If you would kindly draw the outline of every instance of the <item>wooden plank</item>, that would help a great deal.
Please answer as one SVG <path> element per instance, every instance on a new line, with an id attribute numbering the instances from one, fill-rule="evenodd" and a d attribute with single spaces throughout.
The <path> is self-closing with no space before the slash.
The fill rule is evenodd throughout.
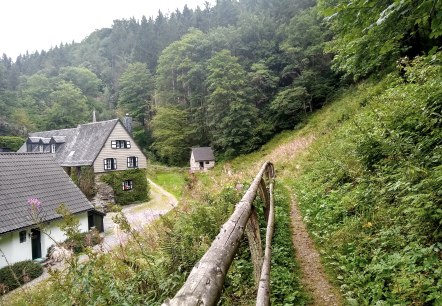
<path id="1" fill-rule="evenodd" d="M 217 236 L 208 250 L 194 267 L 185 283 L 172 300 L 165 300 L 162 306 L 175 306 L 182 305 L 197 306 L 206 305 L 208 306 L 215 305 L 219 299 L 227 272 L 233 260 L 239 246 L 240 241 L 244 233 L 245 228 L 251 214 L 252 203 L 256 196 L 257 190 L 264 173 L 272 171 L 273 165 L 267 161 L 262 167 L 247 191 L 239 203 L 237 203 L 235 210 L 229 219 L 222 227 L 220 232 Z"/>
<path id="2" fill-rule="evenodd" d="M 274 229 L 274 209 L 273 186 L 273 181 L 270 184 L 270 203 L 269 216 L 267 224 L 266 239 L 266 244 L 263 265 L 261 271 L 261 277 L 259 282 L 257 298 L 256 303 L 257 306 L 266 306 L 270 305 L 270 279 L 271 257 L 271 245 Z"/>

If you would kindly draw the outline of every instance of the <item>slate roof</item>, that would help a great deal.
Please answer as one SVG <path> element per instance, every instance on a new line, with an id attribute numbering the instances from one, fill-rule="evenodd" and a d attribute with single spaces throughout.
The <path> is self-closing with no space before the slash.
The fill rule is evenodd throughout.
<path id="1" fill-rule="evenodd" d="M 93 163 L 113 129 L 119 120 L 117 118 L 112 120 L 90 123 L 78 125 L 76 128 L 46 131 L 30 133 L 29 138 L 33 140 L 34 137 L 45 138 L 53 138 L 57 143 L 61 143 L 57 149 L 55 155 L 55 160 L 62 166 L 75 166 L 92 165 Z M 27 152 L 26 143 L 17 152 Z"/>
<path id="2" fill-rule="evenodd" d="M 195 161 L 211 161 L 215 160 L 214 154 L 212 148 L 210 147 L 195 147 L 197 148 L 192 148 L 192 151 Z"/>
<path id="3" fill-rule="evenodd" d="M 44 221 L 56 219 L 61 217 L 54 211 L 61 203 L 65 204 L 71 213 L 76 213 L 93 210 L 93 206 L 60 166 L 54 160 L 52 154 L 24 153 L 0 153 L 0 234 L 16 230 L 33 225 L 36 222 L 30 216 L 30 205 L 26 202 L 30 198 L 36 198 L 40 200 L 42 209 L 41 215 Z"/>

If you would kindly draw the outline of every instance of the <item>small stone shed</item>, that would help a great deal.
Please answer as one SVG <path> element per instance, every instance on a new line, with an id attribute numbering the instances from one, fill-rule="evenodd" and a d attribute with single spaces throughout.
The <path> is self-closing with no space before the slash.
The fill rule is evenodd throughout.
<path id="1" fill-rule="evenodd" d="M 190 163 L 190 169 L 192 172 L 199 171 L 206 171 L 214 167 L 215 165 L 215 160 L 214 153 L 211 147 L 194 147 L 196 148 L 192 148 L 191 152 Z"/>

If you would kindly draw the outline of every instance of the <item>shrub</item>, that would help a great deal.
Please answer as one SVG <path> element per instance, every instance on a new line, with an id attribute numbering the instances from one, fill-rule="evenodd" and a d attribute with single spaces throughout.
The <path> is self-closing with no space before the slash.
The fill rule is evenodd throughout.
<path id="1" fill-rule="evenodd" d="M 4 291 L 0 291 L 0 295 L 16 288 L 38 277 L 43 273 L 43 269 L 41 265 L 30 260 L 25 261 L 21 261 L 9 266 L 3 267 L 0 271 L 0 282 Z"/>
<path id="2" fill-rule="evenodd" d="M 95 229 L 92 230 L 88 232 L 80 233 L 78 237 L 74 239 L 67 239 L 63 244 L 66 248 L 71 249 L 77 254 L 83 252 L 86 247 L 89 246 L 93 246 L 98 244 L 101 243 L 103 238 L 99 235 L 99 232 Z"/>
<path id="3" fill-rule="evenodd" d="M 24 139 L 20 137 L 10 136 L 0 136 L 0 147 L 5 147 L 11 149 L 12 151 L 16 151 L 23 145 L 24 141 Z"/>

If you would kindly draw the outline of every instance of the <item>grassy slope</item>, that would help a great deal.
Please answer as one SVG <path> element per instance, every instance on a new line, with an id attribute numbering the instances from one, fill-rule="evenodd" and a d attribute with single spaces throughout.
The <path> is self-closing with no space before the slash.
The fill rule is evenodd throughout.
<path id="1" fill-rule="evenodd" d="M 334 276 L 349 304 L 378 305 L 407 305 L 442 304 L 441 232 L 440 228 L 441 218 L 441 134 L 440 111 L 441 95 L 440 70 L 425 72 L 426 66 L 410 69 L 410 80 L 416 72 L 423 73 L 412 82 L 404 84 L 400 78 L 390 77 L 377 84 L 368 82 L 346 92 L 332 105 L 314 116 L 306 128 L 316 134 L 316 140 L 307 153 L 300 159 L 289 161 L 283 171 L 281 178 L 297 195 L 307 224 L 319 248 L 329 272 Z"/>

